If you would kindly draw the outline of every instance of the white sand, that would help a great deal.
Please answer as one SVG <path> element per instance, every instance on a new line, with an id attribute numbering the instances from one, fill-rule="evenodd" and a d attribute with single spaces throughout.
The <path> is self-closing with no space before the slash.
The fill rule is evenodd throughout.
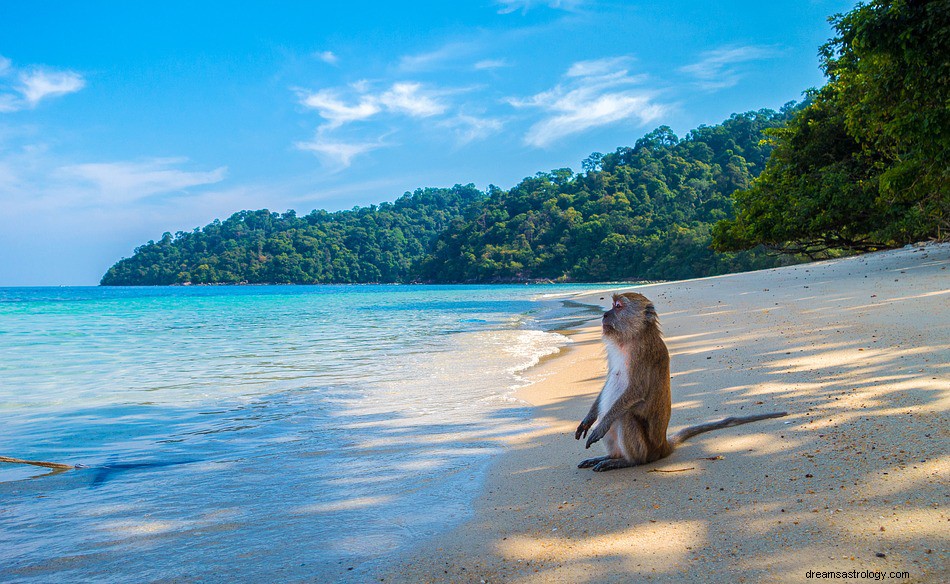
<path id="1" fill-rule="evenodd" d="M 910 582 L 938 582 L 950 577 L 950 370 L 950 244 L 911 248 L 780 269 L 642 287 L 637 289 L 655 302 L 672 356 L 673 413 L 670 430 L 727 416 L 786 410 L 790 416 L 705 434 L 692 439 L 666 459 L 645 466 L 603 473 L 576 469 L 577 462 L 592 454 L 572 438 L 574 429 L 599 390 L 605 365 L 597 323 L 574 333 L 572 349 L 538 367 L 539 382 L 523 390 L 522 397 L 534 405 L 544 429 L 511 440 L 511 449 L 493 466 L 470 521 L 405 556 L 397 567 L 376 576 L 386 582 L 626 582 L 650 580 L 677 582 L 806 582 L 806 571 L 909 571 Z M 607 307 L 609 294 L 581 298 Z"/>

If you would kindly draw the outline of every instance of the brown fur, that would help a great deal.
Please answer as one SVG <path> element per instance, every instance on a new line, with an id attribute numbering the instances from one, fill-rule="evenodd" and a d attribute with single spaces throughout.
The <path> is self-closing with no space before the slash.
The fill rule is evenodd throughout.
<path id="1" fill-rule="evenodd" d="M 583 460 L 578 468 L 592 467 L 597 472 L 649 463 L 669 456 L 677 445 L 699 433 L 770 418 L 785 416 L 785 412 L 727 419 L 686 428 L 668 439 L 666 433 L 671 414 L 670 361 L 668 350 L 663 340 L 654 306 L 645 296 L 637 293 L 613 295 L 613 306 L 603 317 L 603 336 L 608 348 L 608 373 L 604 388 L 575 432 L 575 439 L 587 437 L 586 448 L 603 439 L 608 452 L 607 456 Z M 588 434 L 596 421 L 597 426 Z"/>

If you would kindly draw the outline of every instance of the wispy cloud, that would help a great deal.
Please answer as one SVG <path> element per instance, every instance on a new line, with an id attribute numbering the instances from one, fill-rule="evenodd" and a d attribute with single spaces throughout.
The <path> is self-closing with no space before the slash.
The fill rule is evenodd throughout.
<path id="1" fill-rule="evenodd" d="M 13 284 L 93 284 L 117 258 L 130 255 L 135 246 L 166 231 L 191 228 L 204 224 L 230 210 L 265 206 L 276 190 L 272 184 L 244 197 L 236 188 L 217 189 L 227 185 L 225 168 L 205 170 L 181 158 L 122 160 L 102 162 L 69 160 L 41 143 L 24 143 L 13 140 L 0 145 L 0 248 L 18 251 L 0 265 L 0 280 Z M 44 232 L 47 237 L 35 238 L 37 232 Z"/>
<path id="2" fill-rule="evenodd" d="M 371 92 L 368 83 L 358 83 L 350 86 L 351 93 L 357 93 L 349 102 L 345 101 L 339 89 L 326 89 L 311 93 L 299 91 L 302 105 L 315 110 L 327 121 L 321 129 L 326 130 L 334 129 L 348 123 L 368 119 L 384 111 L 414 117 L 428 117 L 444 113 L 449 106 L 442 99 L 448 92 L 429 89 L 416 82 L 397 82 L 378 94 Z"/>
<path id="3" fill-rule="evenodd" d="M 337 65 L 339 62 L 339 58 L 336 54 L 331 51 L 330 50 L 314 53 L 314 57 L 330 65 Z"/>
<path id="4" fill-rule="evenodd" d="M 498 11 L 499 14 L 508 14 L 520 11 L 526 13 L 533 8 L 538 7 L 545 7 L 572 12 L 576 11 L 584 4 L 584 0 L 499 0 L 495 3 L 501 6 Z"/>
<path id="5" fill-rule="evenodd" d="M 9 59 L 0 56 L 0 112 L 6 113 L 35 108 L 42 100 L 79 91 L 85 86 L 85 79 L 78 73 L 66 70 L 56 70 L 36 65 L 25 69 L 16 68 Z"/>
<path id="6" fill-rule="evenodd" d="M 356 156 L 361 155 L 384 146 L 382 141 L 374 142 L 348 142 L 329 140 L 318 133 L 314 140 L 303 142 L 298 142 L 294 145 L 300 150 L 312 152 L 324 159 L 328 166 L 335 166 L 340 169 L 349 167 Z"/>
<path id="7" fill-rule="evenodd" d="M 743 73 L 739 65 L 743 63 L 775 57 L 778 51 L 773 47 L 763 46 L 734 46 L 720 48 L 702 53 L 699 61 L 680 68 L 679 71 L 695 78 L 697 83 L 701 88 L 709 90 L 728 88 L 737 84 L 741 78 Z"/>
<path id="8" fill-rule="evenodd" d="M 163 199 L 175 199 L 184 194 L 192 196 L 205 186 L 220 183 L 226 178 L 228 168 L 223 166 L 210 170 L 194 169 L 186 158 L 160 158 L 99 162 L 82 162 L 64 161 L 53 153 L 43 144 L 30 144 L 0 152 L 0 205 L 6 212 L 17 214 L 39 211 L 57 213 L 73 210 L 109 210 L 133 208 L 146 199 L 151 205 Z"/>
<path id="9" fill-rule="evenodd" d="M 668 106 L 655 102 L 656 92 L 640 87 L 648 78 L 644 75 L 631 75 L 627 69 L 632 59 L 625 57 L 576 62 L 567 71 L 562 82 L 549 90 L 524 99 L 509 98 L 508 102 L 516 108 L 539 108 L 547 116 L 530 127 L 524 138 L 526 144 L 537 147 L 545 147 L 562 138 L 594 128 L 632 120 L 644 126 L 668 112 Z"/>
<path id="10" fill-rule="evenodd" d="M 474 42 L 452 42 L 430 51 L 401 57 L 398 64 L 398 71 L 412 73 L 439 69 L 465 58 L 478 51 L 479 45 Z"/>
<path id="11" fill-rule="evenodd" d="M 84 182 L 92 187 L 92 192 L 96 193 L 95 201 L 99 203 L 130 202 L 162 193 L 181 193 L 192 187 L 217 183 L 223 180 L 227 173 L 227 167 L 220 167 L 210 171 L 188 171 L 178 167 L 188 161 L 183 158 L 157 158 L 140 161 L 127 161 L 77 164 L 63 166 L 58 169 L 57 174 L 60 179 L 71 182 Z"/>
<path id="12" fill-rule="evenodd" d="M 576 62 L 570 66 L 565 74 L 566 77 L 601 77 L 615 75 L 626 76 L 628 67 L 632 64 L 633 60 L 631 57 L 622 56 L 615 57 L 581 61 Z"/>
<path id="13" fill-rule="evenodd" d="M 464 114 L 463 113 L 439 122 L 439 126 L 450 130 L 455 134 L 457 146 L 462 146 L 471 142 L 485 139 L 494 134 L 498 133 L 504 125 L 502 120 L 495 118 L 481 117 Z"/>
<path id="14" fill-rule="evenodd" d="M 331 128 L 338 127 L 350 122 L 368 119 L 381 111 L 381 107 L 377 100 L 374 96 L 366 95 L 359 96 L 354 102 L 346 103 L 340 96 L 338 90 L 327 89 L 308 94 L 301 93 L 301 104 L 309 108 L 317 110 L 317 113 L 327 121 L 326 127 Z"/>
<path id="15" fill-rule="evenodd" d="M 510 66 L 507 60 L 503 59 L 487 59 L 476 62 L 472 67 L 476 70 L 486 70 L 502 68 Z"/>
<path id="16" fill-rule="evenodd" d="M 391 88 L 379 96 L 378 101 L 389 111 L 401 113 L 414 117 L 428 117 L 444 113 L 448 106 L 440 100 L 439 92 L 432 91 L 424 89 L 420 83 L 394 83 Z"/>
<path id="17" fill-rule="evenodd" d="M 79 91 L 86 85 L 82 76 L 74 72 L 47 71 L 39 69 L 20 74 L 21 92 L 30 106 L 34 107 L 42 100 L 48 97 L 63 95 Z"/>
<path id="18" fill-rule="evenodd" d="M 315 153 L 330 166 L 340 169 L 350 166 L 354 158 L 385 146 L 384 140 L 366 141 L 343 140 L 333 136 L 343 126 L 353 122 L 364 121 L 385 114 L 415 118 L 428 118 L 445 114 L 450 106 L 443 98 L 453 92 L 428 88 L 417 82 L 397 82 L 380 91 L 373 91 L 372 84 L 362 80 L 343 89 L 326 89 L 309 93 L 298 89 L 301 104 L 316 111 L 326 121 L 317 128 L 314 139 L 295 143 L 296 149 Z"/>

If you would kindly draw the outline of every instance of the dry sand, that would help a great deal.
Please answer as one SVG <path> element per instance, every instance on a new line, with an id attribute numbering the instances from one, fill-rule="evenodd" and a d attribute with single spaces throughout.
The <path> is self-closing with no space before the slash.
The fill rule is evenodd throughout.
<path id="1" fill-rule="evenodd" d="M 376 579 L 391 582 L 777 582 L 806 582 L 806 571 L 908 571 L 910 582 L 936 582 L 950 579 L 950 371 L 950 244 L 911 248 L 773 270 L 639 287 L 656 305 L 672 357 L 673 410 L 670 430 L 731 415 L 787 410 L 790 416 L 708 433 L 692 439 L 668 458 L 649 465 L 603 473 L 577 469 L 575 464 L 602 446 L 586 451 L 572 433 L 600 389 L 606 364 L 596 321 L 572 334 L 572 347 L 537 368 L 538 382 L 522 390 L 521 397 L 535 406 L 540 429 L 517 437 L 491 469 L 471 520 L 413 551 Z M 579 301 L 608 306 L 609 294 L 580 297 Z"/>

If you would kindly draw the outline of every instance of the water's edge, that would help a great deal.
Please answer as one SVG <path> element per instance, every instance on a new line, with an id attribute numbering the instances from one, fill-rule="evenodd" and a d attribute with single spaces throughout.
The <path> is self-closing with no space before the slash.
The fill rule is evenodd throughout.
<path id="1" fill-rule="evenodd" d="M 488 477 L 510 453 L 511 446 L 501 441 L 501 449 L 482 463 L 478 471 L 477 487 L 467 501 L 465 514 L 439 532 L 418 540 L 386 555 L 339 574 L 340 581 L 353 582 L 388 582 L 397 567 L 406 565 L 420 550 L 426 549 L 441 536 L 463 526 L 474 518 L 474 502 L 485 495 L 485 485 Z M 556 300 L 566 309 L 573 309 L 578 311 L 574 316 L 561 321 L 549 322 L 550 328 L 544 326 L 542 330 L 565 336 L 569 341 L 560 345 L 556 351 L 545 355 L 523 372 L 528 382 L 518 390 L 540 383 L 547 378 L 536 375 L 539 370 L 558 369 L 558 364 L 574 350 L 573 339 L 582 329 L 589 328 L 603 316 L 601 307 L 593 303 L 579 301 L 584 297 L 637 285 L 628 284 L 614 288 L 591 290 L 562 295 Z M 538 407 L 522 398 L 516 390 L 510 395 L 527 408 L 529 416 L 526 423 L 537 429 L 544 429 L 543 423 L 539 419 Z M 552 299 L 537 299 L 538 303 L 556 301 Z"/>
<path id="2" fill-rule="evenodd" d="M 271 570 L 286 581 L 345 578 L 383 567 L 405 552 L 471 518 L 473 503 L 506 439 L 534 428 L 530 405 L 516 397 L 517 390 L 534 381 L 534 371 L 569 350 L 567 332 L 589 320 L 590 307 L 569 301 L 579 288 L 564 291 L 491 290 L 476 297 L 451 289 L 387 311 L 370 289 L 353 289 L 345 305 L 356 326 L 326 320 L 325 299 L 295 300 L 299 290 L 268 289 L 265 300 L 244 289 L 222 297 L 213 291 L 39 291 L 47 305 L 22 304 L 31 291 L 0 289 L 8 303 L 0 303 L 0 345 L 16 358 L 0 366 L 0 407 L 9 424 L 0 434 L 9 456 L 87 464 L 87 468 L 30 480 L 41 473 L 0 467 L 0 494 L 6 501 L 0 517 L 0 569 L 16 582 L 92 579 L 115 583 L 134 573 L 145 581 L 185 580 L 222 581 L 230 576 L 253 578 Z M 354 342 L 371 342 L 392 365 L 383 379 L 362 365 L 364 352 L 336 357 L 311 341 L 326 337 L 326 326 Z M 354 385 L 327 385 L 326 376 L 356 374 L 374 388 L 367 392 Z M 406 328 L 419 310 L 447 336 L 434 336 L 430 328 Z"/>

